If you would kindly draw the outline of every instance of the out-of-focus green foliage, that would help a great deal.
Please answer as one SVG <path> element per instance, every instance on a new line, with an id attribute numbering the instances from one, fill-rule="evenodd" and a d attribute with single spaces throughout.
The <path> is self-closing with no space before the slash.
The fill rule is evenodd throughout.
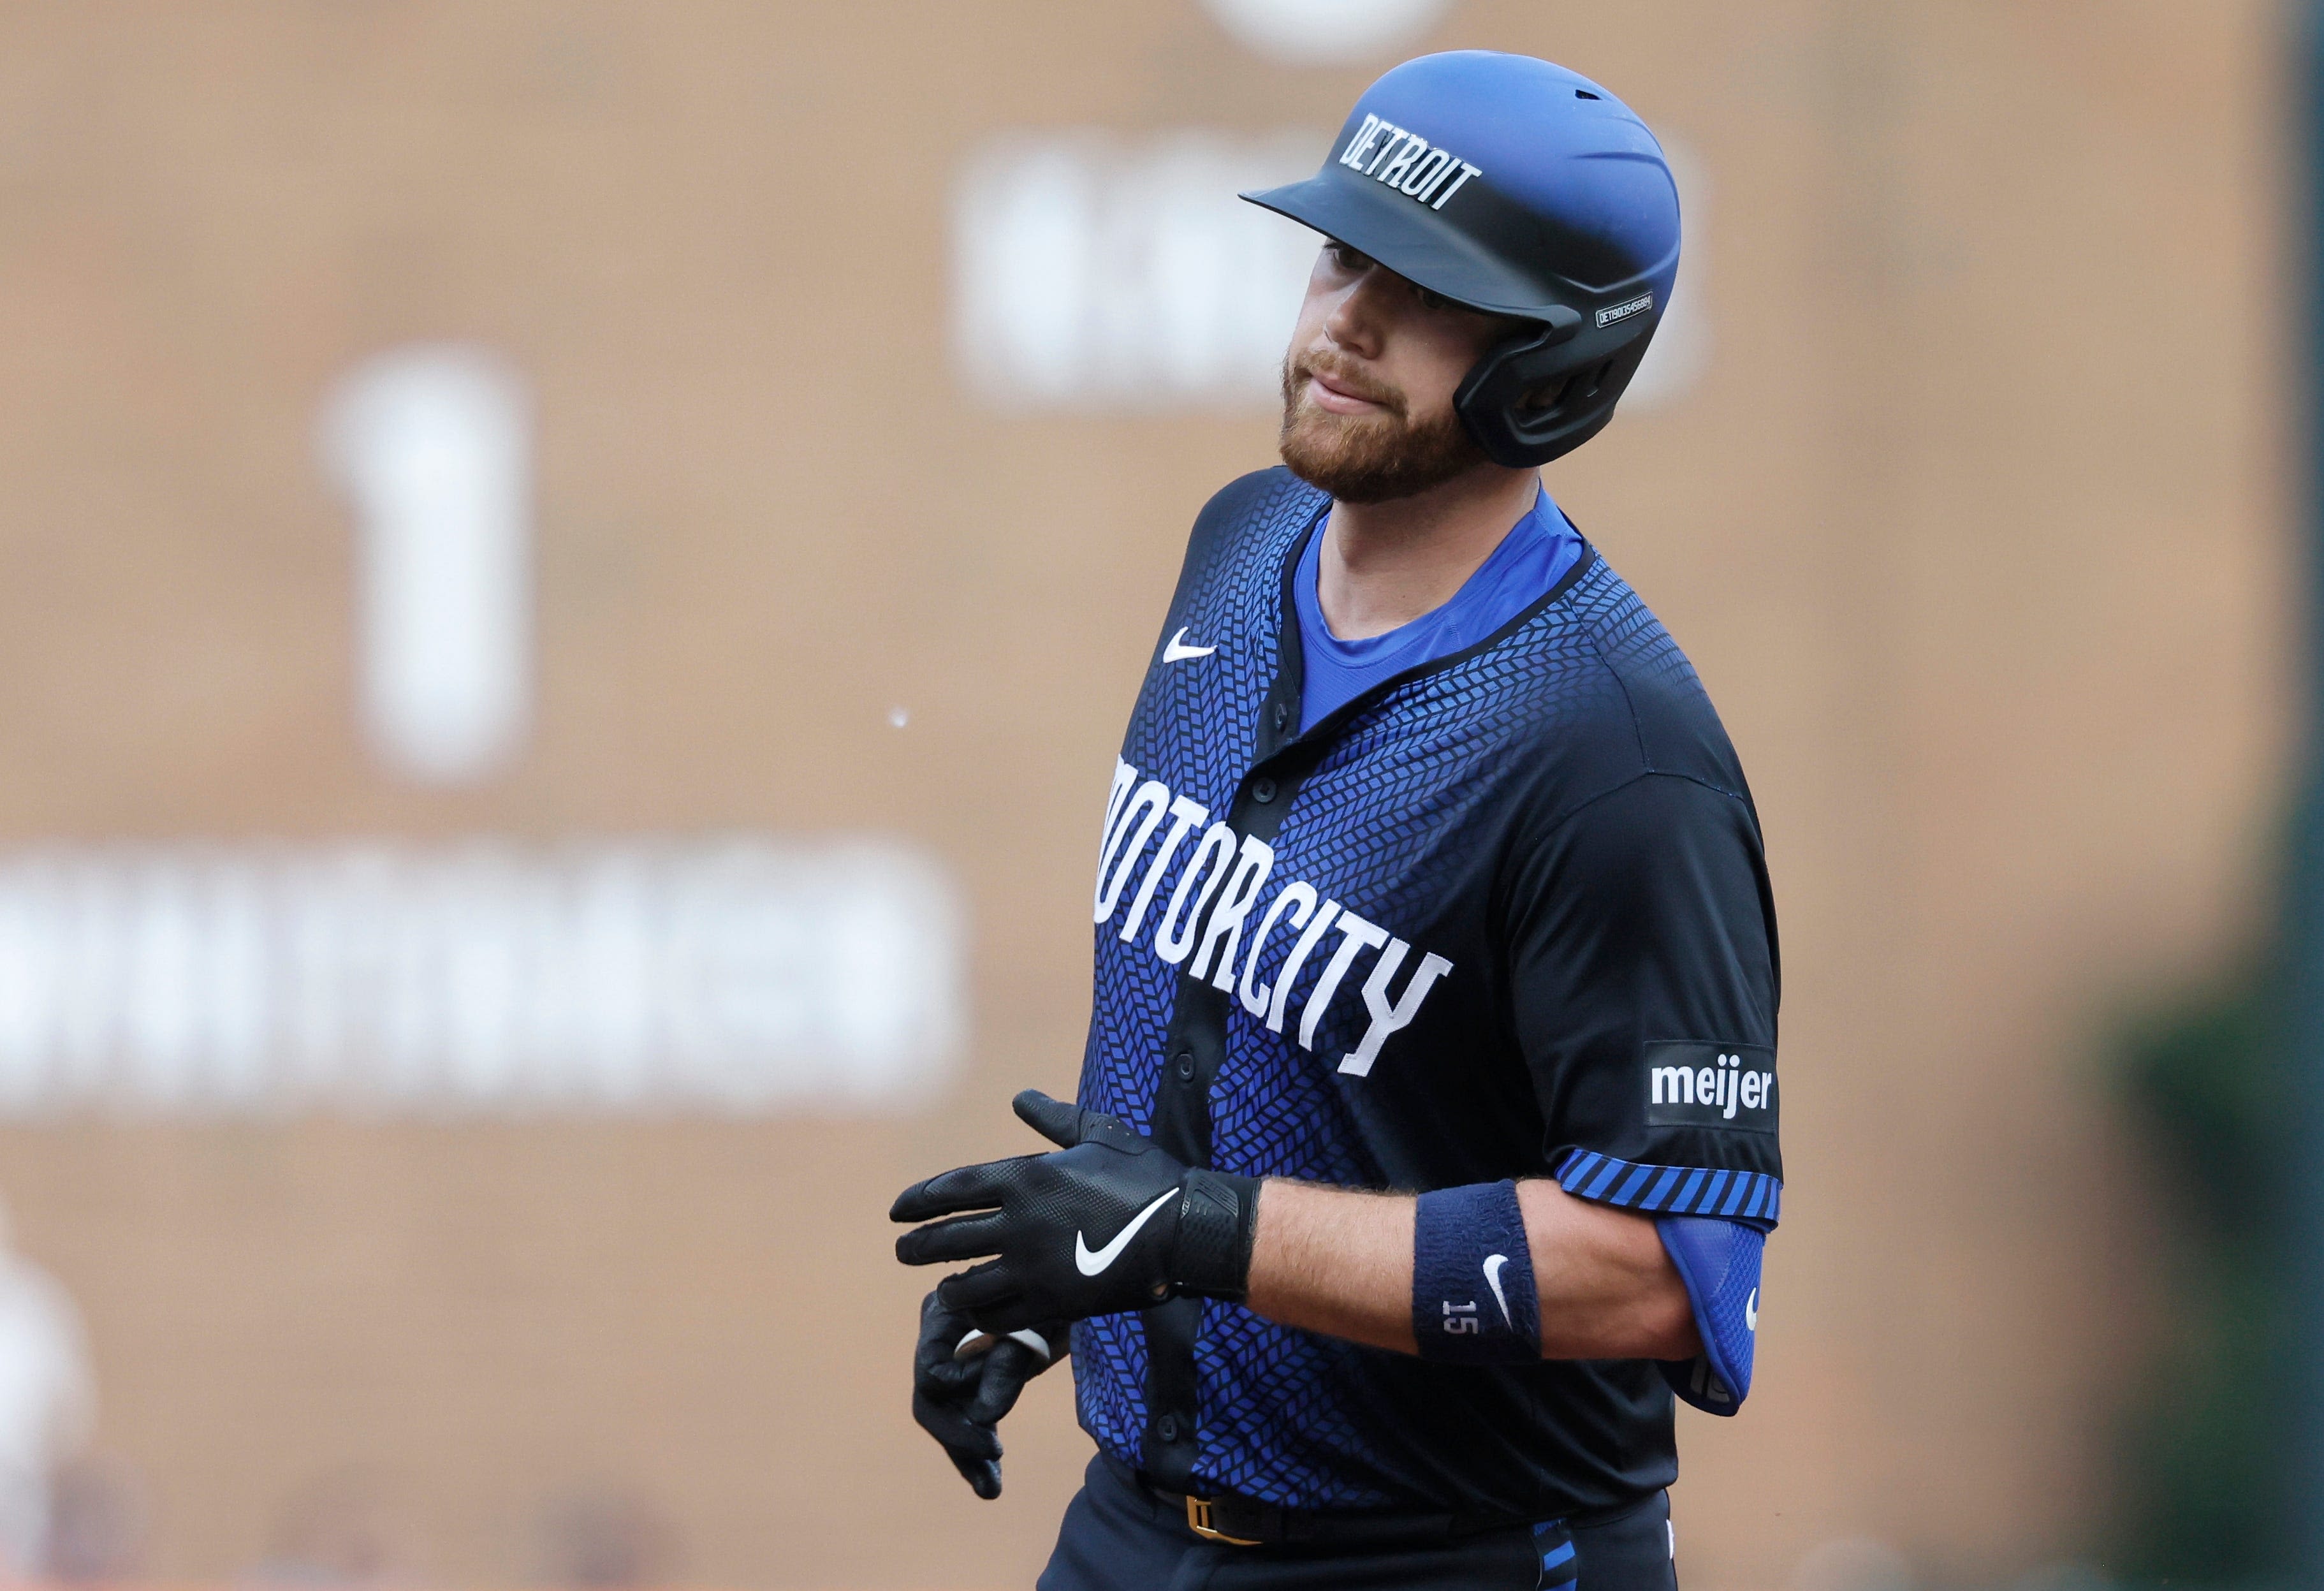
<path id="1" fill-rule="evenodd" d="M 2284 976 L 2272 955 L 2218 989 L 2131 1024 L 2116 1044 L 2124 1096 L 2134 1132 L 2150 1149 L 2166 1252 L 2159 1257 L 2168 1288 L 2161 1342 L 2146 1373 L 2129 1385 L 2121 1419 L 2120 1513 L 2105 1555 L 2124 1579 L 2215 1585 L 2278 1580 L 2291 1570 L 2295 1537 L 2290 1478 L 2293 1411 L 2298 1398 L 2287 1243 L 2299 1103 L 2292 1094 Z"/>

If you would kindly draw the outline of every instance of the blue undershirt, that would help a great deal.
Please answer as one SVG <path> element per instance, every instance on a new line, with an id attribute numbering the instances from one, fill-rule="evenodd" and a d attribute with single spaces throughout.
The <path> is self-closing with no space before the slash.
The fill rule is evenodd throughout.
<path id="1" fill-rule="evenodd" d="M 1544 488 L 1538 490 L 1536 503 L 1452 597 L 1441 606 L 1383 634 L 1348 642 L 1333 634 L 1321 609 L 1318 586 L 1323 532 L 1310 535 L 1293 581 L 1304 656 L 1302 733 L 1365 690 L 1397 674 L 1464 650 L 1492 635 L 1550 590 L 1580 559 L 1583 541 Z"/>

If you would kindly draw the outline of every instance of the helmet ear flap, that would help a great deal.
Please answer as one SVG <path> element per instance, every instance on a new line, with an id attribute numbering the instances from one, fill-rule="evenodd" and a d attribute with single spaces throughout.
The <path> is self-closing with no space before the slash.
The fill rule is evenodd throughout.
<path id="1" fill-rule="evenodd" d="M 1602 429 L 1643 356 L 1655 328 L 1655 319 L 1622 325 L 1615 335 L 1581 335 L 1582 316 L 1565 306 L 1554 306 L 1549 318 L 1489 350 L 1466 377 L 1455 396 L 1455 408 L 1474 439 L 1493 461 L 1512 468 L 1542 465 L 1580 446 Z"/>

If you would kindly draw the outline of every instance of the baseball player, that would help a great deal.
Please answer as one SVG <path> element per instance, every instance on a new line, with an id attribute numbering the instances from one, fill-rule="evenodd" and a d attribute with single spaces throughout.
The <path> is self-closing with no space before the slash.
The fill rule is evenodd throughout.
<path id="1" fill-rule="evenodd" d="M 1466 51 L 1407 61 L 1365 92 L 1314 179 L 1246 197 L 1324 236 L 1284 367 L 1283 467 L 1229 485 L 1201 512 L 1109 789 L 1094 880 L 1095 1001 L 1076 1105 L 1021 1093 L 1015 1110 L 1054 1150 L 935 1176 L 895 1202 L 906 1263 L 983 1263 L 945 1279 L 924 1305 L 914 1409 L 981 1496 L 1000 1492 L 998 1424 L 1028 1379 L 1071 1352 L 1082 1423 L 1098 1447 L 1039 1585 L 1046 1591 L 1183 1587 L 1668 1587 L 1676 1584 L 1666 1488 L 1676 1475 L 1672 1397 L 1732 1414 L 1749 1391 L 1762 1247 L 1778 1212 L 1775 931 L 1757 819 L 1737 758 L 1694 672 L 1662 624 L 1550 499 L 1536 471 L 1606 425 L 1668 301 L 1680 253 L 1675 189 L 1655 136 L 1605 88 L 1537 59 Z"/>

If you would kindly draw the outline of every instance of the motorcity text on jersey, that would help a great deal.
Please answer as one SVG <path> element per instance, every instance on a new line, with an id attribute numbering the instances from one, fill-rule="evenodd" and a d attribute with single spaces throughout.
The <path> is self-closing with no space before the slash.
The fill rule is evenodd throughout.
<path id="1" fill-rule="evenodd" d="M 1272 845 L 1211 819 L 1209 809 L 1119 760 L 1109 795 L 1093 905 L 1093 921 L 1103 926 L 1120 915 L 1119 936 L 1125 944 L 1143 940 L 1159 959 L 1238 997 L 1248 1014 L 1281 1034 L 1297 1004 L 1296 1042 L 1312 1051 L 1322 1017 L 1347 987 L 1358 958 L 1368 950 L 1377 953 L 1355 993 L 1370 1019 L 1360 1042 L 1336 1064 L 1340 1074 L 1367 1077 L 1388 1040 L 1413 1022 L 1434 985 L 1453 968 L 1449 958 L 1425 952 L 1397 995 L 1389 990 L 1414 948 L 1301 878 L 1283 882 L 1268 893 L 1277 857 Z M 1299 975 L 1334 932 L 1338 937 L 1305 1000 L 1295 997 Z M 1262 960 L 1277 939 L 1289 942 L 1271 982 L 1261 977 Z M 1190 837 L 1194 846 L 1165 899 L 1160 890 Z"/>

